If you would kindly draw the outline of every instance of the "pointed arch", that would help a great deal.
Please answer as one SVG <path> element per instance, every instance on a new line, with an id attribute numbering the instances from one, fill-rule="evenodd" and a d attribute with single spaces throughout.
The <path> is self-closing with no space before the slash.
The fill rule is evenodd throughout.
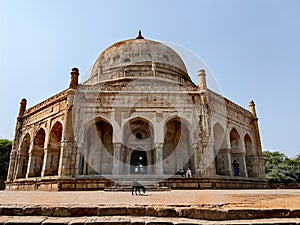
<path id="1" fill-rule="evenodd" d="M 188 120 L 184 118 L 177 115 L 173 115 L 169 117 L 165 120 L 166 122 L 166 123 L 173 120 L 177 120 L 181 122 L 184 126 L 190 130 L 191 129 L 191 125 L 188 121 Z"/>
<path id="2" fill-rule="evenodd" d="M 224 139 L 225 135 L 225 131 L 221 124 L 218 121 L 213 127 L 214 144 L 215 148 L 216 149 L 218 150 L 222 148 L 223 146 Z"/>
<path id="3" fill-rule="evenodd" d="M 244 141 L 245 145 L 246 155 L 255 155 L 255 149 L 254 149 L 252 140 L 249 134 L 247 133 L 244 137 Z"/>
<path id="4" fill-rule="evenodd" d="M 46 163 L 44 174 L 45 176 L 50 175 L 58 175 L 58 170 L 60 157 L 61 151 L 61 143 L 63 127 L 61 123 L 58 120 L 53 126 L 50 132 L 49 139 L 49 146 L 48 144 Z"/>
<path id="5" fill-rule="evenodd" d="M 20 149 L 18 163 L 17 174 L 17 178 L 25 178 L 26 176 L 28 164 L 29 156 L 30 140 L 30 136 L 28 132 L 24 137 L 21 144 Z"/>
<path id="6" fill-rule="evenodd" d="M 214 124 L 213 129 L 214 150 L 215 156 L 215 162 L 216 174 L 219 175 L 230 175 L 230 158 L 228 154 L 229 154 L 224 142 L 225 142 L 225 131 L 221 124 L 218 122 Z"/>
<path id="7" fill-rule="evenodd" d="M 164 129 L 163 157 L 163 168 L 164 174 L 175 174 L 182 167 L 189 168 L 194 168 L 194 162 L 191 160 L 192 156 L 190 144 L 190 134 L 189 136 L 190 130 L 188 124 L 183 118 L 176 116 L 166 121 Z"/>
<path id="8" fill-rule="evenodd" d="M 241 176 L 246 177 L 247 175 L 247 170 L 246 165 L 245 154 L 243 150 L 243 145 L 241 137 L 236 128 L 232 128 L 229 135 L 230 140 L 231 154 L 231 161 L 234 172 L 232 173 L 236 176 Z M 238 170 L 235 169 L 238 167 Z"/>
<path id="9" fill-rule="evenodd" d="M 96 117 L 93 123 L 90 122 L 86 128 L 86 148 L 85 152 L 81 152 L 80 169 L 80 174 L 90 175 L 103 174 L 108 175 L 112 175 L 113 157 L 114 152 L 113 141 L 113 128 L 111 124 L 107 120 L 100 117 Z"/>
<path id="10" fill-rule="evenodd" d="M 241 152 L 242 148 L 241 143 L 241 139 L 239 134 L 237 130 L 235 129 L 237 128 L 232 128 L 230 132 L 230 141 L 231 151 L 233 154 Z"/>
<path id="11" fill-rule="evenodd" d="M 258 161 L 255 149 L 253 143 L 253 142 L 249 134 L 247 133 L 244 137 L 245 148 L 246 152 L 246 157 L 245 155 L 247 170 L 249 178 L 250 177 L 258 177 Z"/>
<path id="12" fill-rule="evenodd" d="M 29 172 L 28 176 L 31 177 L 40 177 L 43 165 L 44 157 L 44 148 L 45 138 L 46 134 L 44 129 L 42 128 L 40 128 L 36 134 L 33 142 L 33 146 L 31 152 L 31 159 Z"/>
<path id="13" fill-rule="evenodd" d="M 145 118 L 140 116 L 131 119 L 126 122 L 123 127 L 123 142 L 126 146 L 130 146 L 133 143 L 140 141 L 148 142 L 148 146 L 143 146 L 150 150 L 154 147 L 152 146 L 154 139 L 154 127 L 152 123 L 152 122 Z"/>
<path id="14" fill-rule="evenodd" d="M 133 174 L 140 169 L 136 166 L 139 161 L 135 160 L 140 157 L 143 159 L 143 163 L 139 165 L 143 166 L 142 173 L 147 174 L 154 174 L 155 158 L 154 133 L 154 127 L 151 121 L 141 116 L 137 116 L 128 120 L 123 126 L 122 131 L 123 129 L 123 139 L 122 141 L 125 149 L 121 157 L 123 164 L 123 172 Z M 125 165 L 130 165 L 129 167 Z"/>

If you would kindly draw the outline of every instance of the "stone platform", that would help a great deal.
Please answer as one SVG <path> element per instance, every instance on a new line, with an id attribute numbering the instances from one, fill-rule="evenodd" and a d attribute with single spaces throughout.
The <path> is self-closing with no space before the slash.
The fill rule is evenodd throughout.
<path id="1" fill-rule="evenodd" d="M 144 195 L 138 196 L 133 196 L 127 192 L 111 192 L 97 191 L 81 192 L 79 191 L 73 192 L 15 191 L 4 191 L 0 192 L 0 224 L 300 224 L 300 189 L 296 190 L 175 190 L 164 192 L 149 192 Z"/>
<path id="2" fill-rule="evenodd" d="M 179 175 L 175 175 L 171 177 L 165 176 L 158 177 L 155 175 L 133 175 L 123 176 L 108 176 L 105 178 L 101 176 L 85 176 L 73 178 L 58 178 L 54 175 L 53 177 L 18 179 L 12 182 L 10 181 L 6 182 L 6 190 L 30 191 L 34 190 L 53 191 L 91 191 L 109 189 L 112 187 L 121 187 L 120 190 L 125 187 L 131 186 L 132 182 L 136 180 L 145 185 L 156 186 L 155 190 L 159 187 L 177 189 L 263 189 L 267 187 L 266 182 L 259 179 L 242 177 L 223 176 L 210 178 L 211 177 L 201 177 L 183 178 Z"/>

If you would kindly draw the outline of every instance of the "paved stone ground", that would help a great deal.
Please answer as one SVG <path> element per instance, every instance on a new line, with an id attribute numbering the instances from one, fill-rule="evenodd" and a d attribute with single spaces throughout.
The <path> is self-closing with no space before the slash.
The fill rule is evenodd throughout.
<path id="1" fill-rule="evenodd" d="M 139 205 L 178 206 L 188 206 L 192 205 L 203 206 L 211 206 L 225 208 L 254 208 L 277 209 L 300 209 L 300 189 L 279 189 L 275 190 L 176 190 L 160 192 L 149 192 L 144 195 L 138 196 L 132 196 L 130 192 L 106 192 L 102 191 L 72 192 L 61 192 L 27 191 L 0 191 L 0 205 L 23 205 L 30 206 L 34 205 L 53 206 L 86 206 L 90 207 L 105 206 L 135 206 Z"/>
<path id="2" fill-rule="evenodd" d="M 286 190 L 276 190 L 176 190 L 161 192 L 149 192 L 141 196 L 132 196 L 130 192 L 107 192 L 99 191 L 77 192 L 54 192 L 32 191 L 28 192 L 22 191 L 0 191 L 0 224 L 25 224 L 35 224 L 55 224 L 218 224 L 300 224 L 300 189 Z M 73 221 L 82 221 L 77 223 Z M 140 223 L 137 221 L 145 221 Z M 127 215 L 134 215 L 130 217 Z"/>

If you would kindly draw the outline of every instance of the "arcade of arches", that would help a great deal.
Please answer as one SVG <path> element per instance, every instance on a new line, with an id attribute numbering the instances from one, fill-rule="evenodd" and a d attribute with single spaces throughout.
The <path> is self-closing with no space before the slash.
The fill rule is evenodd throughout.
<path id="1" fill-rule="evenodd" d="M 166 122 L 164 129 L 165 137 L 161 147 L 155 147 L 154 141 L 155 133 L 155 128 L 151 122 L 143 118 L 137 118 L 129 120 L 121 129 L 123 138 L 120 147 L 113 143 L 113 126 L 107 121 L 99 117 L 93 122 L 88 125 L 85 139 L 86 147 L 80 151 L 79 175 L 94 175 L 147 174 L 151 175 L 160 174 L 160 175 L 167 174 L 171 175 L 176 173 L 180 167 L 192 167 L 191 148 L 189 141 L 189 133 L 188 128 L 179 117 L 173 118 Z M 159 160 L 160 151 L 162 155 L 161 160 Z M 117 151 L 119 147 L 122 151 Z M 116 151 L 113 150 L 115 146 Z"/>
<path id="2" fill-rule="evenodd" d="M 113 175 L 114 156 L 118 158 L 119 162 L 118 166 L 119 170 L 118 174 L 157 174 L 157 165 L 162 165 L 162 174 L 176 174 L 180 167 L 189 168 L 194 168 L 194 164 L 191 147 L 189 141 L 189 133 L 188 126 L 181 122 L 180 118 L 174 118 L 166 122 L 164 128 L 165 135 L 162 150 L 162 164 L 157 161 L 157 149 L 154 144 L 154 128 L 151 122 L 144 119 L 139 118 L 131 120 L 124 125 L 123 143 L 121 149 L 123 150 L 116 156 L 114 151 L 113 134 L 113 126 L 107 121 L 99 117 L 87 127 L 86 138 L 86 150 L 79 153 L 80 154 L 78 175 Z M 58 175 L 61 150 L 62 130 L 63 130 L 61 122 L 56 122 L 49 134 L 48 143 L 45 142 L 46 138 L 46 133 L 44 129 L 40 128 L 34 137 L 31 145 L 31 139 L 30 134 L 26 133 L 20 146 L 20 152 L 18 156 L 18 166 L 16 176 L 18 178 L 49 176 Z M 240 176 L 245 177 L 257 177 L 258 157 L 252 140 L 249 134 L 245 134 L 242 139 L 236 128 L 232 128 L 228 135 L 220 123 L 216 123 L 213 127 L 216 175 L 233 176 L 232 167 L 232 161 L 237 160 L 240 164 Z"/>
<path id="3" fill-rule="evenodd" d="M 40 128 L 33 138 L 32 142 L 29 132 L 25 135 L 21 143 L 20 150 L 18 156 L 16 176 L 18 178 L 38 177 L 49 176 L 53 176 L 58 175 L 59 163 L 61 150 L 62 130 L 62 125 L 60 122 L 56 122 L 49 133 L 48 142 L 46 142 L 46 133 L 44 128 Z"/>
<path id="4" fill-rule="evenodd" d="M 215 158 L 216 174 L 218 175 L 222 175 L 233 176 L 232 163 L 235 159 L 240 165 L 240 171 L 239 176 L 246 177 L 258 177 L 258 154 L 255 150 L 252 140 L 248 133 L 244 134 L 244 138 L 241 138 L 236 128 L 232 128 L 229 133 L 230 134 L 226 133 L 224 129 L 220 123 L 216 123 L 213 128 Z"/>

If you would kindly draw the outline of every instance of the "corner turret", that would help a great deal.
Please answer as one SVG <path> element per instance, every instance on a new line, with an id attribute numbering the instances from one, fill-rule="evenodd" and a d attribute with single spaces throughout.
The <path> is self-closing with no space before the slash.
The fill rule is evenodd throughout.
<path id="1" fill-rule="evenodd" d="M 206 79 L 206 75 L 205 70 L 202 69 L 198 71 L 198 83 L 200 91 L 205 91 L 207 90 Z"/>
<path id="2" fill-rule="evenodd" d="M 71 79 L 70 83 L 69 88 L 73 89 L 77 89 L 78 83 L 79 69 L 75 67 L 73 68 L 72 69 L 72 70 L 70 74 L 71 74 Z"/>

